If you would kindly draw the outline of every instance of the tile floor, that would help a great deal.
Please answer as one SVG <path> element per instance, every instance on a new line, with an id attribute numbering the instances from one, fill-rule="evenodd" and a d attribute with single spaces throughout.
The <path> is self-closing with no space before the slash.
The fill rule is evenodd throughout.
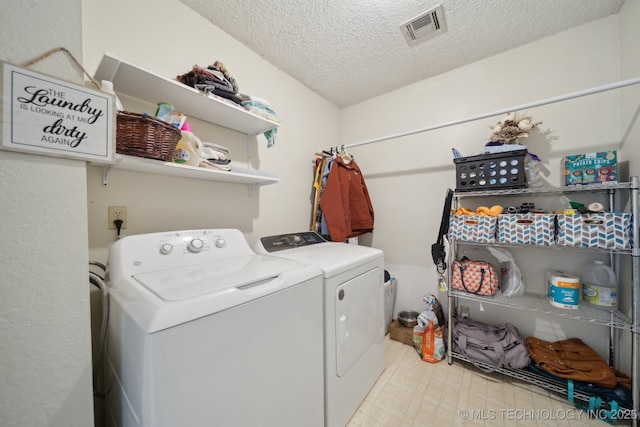
<path id="1" fill-rule="evenodd" d="M 454 361 L 453 365 L 448 365 L 446 360 L 433 364 L 422 361 L 413 347 L 391 340 L 388 333 L 385 339 L 386 351 L 386 369 L 347 425 L 347 427 L 362 427 L 383 426 L 387 427 L 458 426 L 590 426 L 605 427 L 610 425 L 599 419 L 589 419 L 587 415 L 566 401 L 564 397 L 536 386 L 499 375 L 488 375 L 461 361 Z M 617 425 L 630 425 L 630 423 L 619 421 Z"/>

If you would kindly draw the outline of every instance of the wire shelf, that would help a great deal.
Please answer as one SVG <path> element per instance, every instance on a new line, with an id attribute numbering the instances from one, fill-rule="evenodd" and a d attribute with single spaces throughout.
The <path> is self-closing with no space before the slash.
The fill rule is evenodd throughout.
<path id="1" fill-rule="evenodd" d="M 631 182 L 622 182 L 618 183 L 609 183 L 582 185 L 578 185 L 561 187 L 532 187 L 516 189 L 489 190 L 475 191 L 456 191 L 454 195 L 458 198 L 485 197 L 490 196 L 511 196 L 533 194 L 560 194 L 567 193 L 590 192 L 601 192 L 609 190 L 626 189 L 631 188 Z"/>
<path id="2" fill-rule="evenodd" d="M 528 248 L 551 250 L 568 250 L 582 252 L 595 252 L 611 254 L 610 253 L 625 255 L 633 255 L 633 249 L 614 249 L 591 247 L 576 246 L 554 245 L 556 244 L 548 245 L 518 244 L 508 243 L 485 243 L 455 240 L 456 245 L 486 246 L 509 248 L 523 248 L 530 249 Z"/>
<path id="3" fill-rule="evenodd" d="M 502 367 L 497 368 L 485 363 L 476 361 L 472 361 L 460 353 L 450 351 L 450 355 L 454 358 L 464 362 L 472 364 L 483 369 L 491 369 L 495 372 L 517 380 L 533 384 L 542 388 L 562 395 L 568 397 L 568 390 L 567 383 L 559 380 L 555 380 L 546 376 L 537 373 L 527 368 L 521 369 L 502 368 Z M 583 402 L 589 402 L 591 395 L 574 387 L 573 394 L 574 400 L 579 400 Z"/>
<path id="4" fill-rule="evenodd" d="M 480 296 L 461 291 L 450 289 L 450 295 L 462 299 L 474 300 L 483 303 L 518 309 L 527 310 L 527 311 L 590 323 L 607 326 L 634 332 L 634 328 L 630 318 L 623 313 L 618 311 L 610 312 L 602 310 L 583 304 L 577 306 L 577 308 L 565 309 L 553 306 L 548 300 L 546 296 L 535 294 L 526 294 L 519 296 L 507 297 L 497 294 L 493 297 L 489 296 Z"/>

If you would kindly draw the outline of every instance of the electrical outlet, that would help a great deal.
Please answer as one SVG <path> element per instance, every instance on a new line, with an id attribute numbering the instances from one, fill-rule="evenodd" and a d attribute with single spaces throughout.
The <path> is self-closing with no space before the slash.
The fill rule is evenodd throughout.
<path id="1" fill-rule="evenodd" d="M 466 318 L 470 316 L 470 308 L 469 306 L 461 305 L 460 308 L 460 315 L 462 318 Z"/>
<path id="2" fill-rule="evenodd" d="M 108 206 L 108 223 L 109 229 L 116 229 L 114 221 L 118 219 L 123 221 L 121 229 L 127 229 L 127 208 L 124 206 Z"/>

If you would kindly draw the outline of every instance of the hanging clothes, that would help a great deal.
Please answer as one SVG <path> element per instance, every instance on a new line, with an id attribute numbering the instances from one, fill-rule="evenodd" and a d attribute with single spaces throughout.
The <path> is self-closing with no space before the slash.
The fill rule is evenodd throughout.
<path id="1" fill-rule="evenodd" d="M 326 184 L 321 193 L 320 204 L 323 219 L 326 223 L 331 240 L 342 242 L 349 238 L 358 236 L 372 231 L 374 223 L 374 212 L 367 188 L 361 170 L 354 160 L 349 157 L 343 158 L 339 156 L 334 159 L 327 178 Z"/>
<path id="2" fill-rule="evenodd" d="M 324 164 L 324 168 L 322 176 L 321 195 L 326 186 L 327 180 L 333 164 L 333 157 L 326 159 Z M 323 236 L 329 236 L 328 226 L 327 225 L 325 216 L 321 214 L 321 225 L 320 234 Z"/>
<path id="3" fill-rule="evenodd" d="M 320 233 L 321 227 L 321 221 L 322 215 L 320 207 L 320 198 L 322 187 L 322 176 L 325 164 L 327 160 L 323 157 L 316 159 L 315 167 L 314 171 L 313 194 L 314 199 L 312 212 L 310 230 Z"/>

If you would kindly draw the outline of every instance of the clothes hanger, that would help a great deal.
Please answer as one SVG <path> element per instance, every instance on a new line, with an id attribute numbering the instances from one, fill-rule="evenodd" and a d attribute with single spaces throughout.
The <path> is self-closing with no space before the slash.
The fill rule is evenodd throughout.
<path id="1" fill-rule="evenodd" d="M 332 157 L 332 152 L 331 152 L 324 150 L 321 152 L 317 152 L 314 154 L 318 157 L 326 158 L 328 157 Z"/>
<path id="2" fill-rule="evenodd" d="M 345 148 L 345 144 L 340 147 L 340 150 L 338 155 L 342 158 L 344 162 L 348 164 L 349 163 L 353 160 L 353 157 L 348 153 L 347 152 Z"/>

